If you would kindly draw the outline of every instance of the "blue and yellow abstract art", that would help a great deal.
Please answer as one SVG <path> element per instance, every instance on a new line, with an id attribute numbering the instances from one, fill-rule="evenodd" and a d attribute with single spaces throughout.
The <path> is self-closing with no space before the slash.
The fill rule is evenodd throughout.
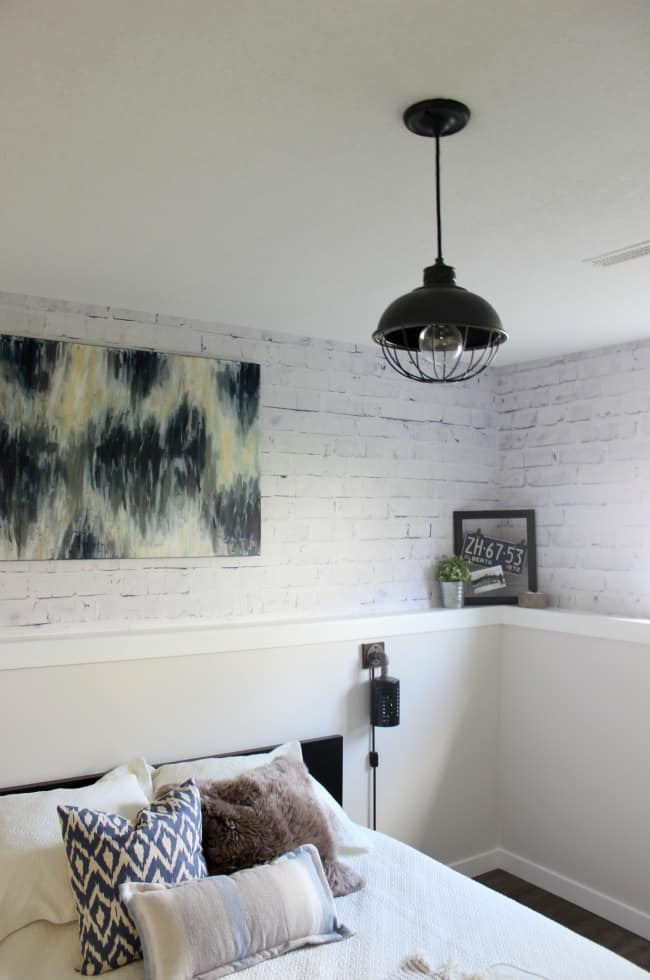
<path id="1" fill-rule="evenodd" d="M 260 453 L 259 408 L 260 370 L 257 364 L 0 335 L 0 560 L 23 559 L 27 560 L 253 555 L 260 552 Z"/>

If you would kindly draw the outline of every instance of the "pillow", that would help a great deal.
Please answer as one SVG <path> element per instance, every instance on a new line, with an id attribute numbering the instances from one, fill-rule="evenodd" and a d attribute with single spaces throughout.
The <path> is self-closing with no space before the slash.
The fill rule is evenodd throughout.
<path id="1" fill-rule="evenodd" d="M 73 921 L 76 917 L 75 905 L 57 813 L 57 806 L 63 804 L 110 810 L 129 820 L 135 818 L 138 811 L 149 802 L 135 775 L 123 766 L 90 786 L 76 789 L 60 789 L 0 796 L 0 941 L 13 931 L 40 919 L 59 924 Z"/>
<path id="2" fill-rule="evenodd" d="M 271 762 L 234 779 L 200 784 L 203 821 L 203 847 L 209 874 L 229 874 L 240 869 L 264 863 L 302 844 L 311 843 L 318 848 L 329 885 L 334 895 L 339 896 L 358 890 L 363 884 L 362 879 L 350 868 L 336 860 L 336 849 L 327 816 L 316 801 L 305 763 L 279 755 Z"/>
<path id="3" fill-rule="evenodd" d="M 153 767 L 149 765 L 144 758 L 134 758 L 127 763 L 115 768 L 100 778 L 98 782 L 104 782 L 130 772 L 135 775 L 142 791 L 150 803 L 153 800 L 155 795 L 153 788 L 152 775 L 154 771 Z"/>
<path id="4" fill-rule="evenodd" d="M 299 740 L 281 744 L 271 752 L 218 758 L 211 757 L 185 762 L 164 765 L 150 771 L 153 775 L 153 797 L 163 788 L 193 778 L 197 781 L 230 779 L 283 755 L 302 761 L 302 749 Z M 369 852 L 373 847 L 363 827 L 353 821 L 322 784 L 310 776 L 311 783 L 317 799 L 329 818 L 337 849 L 342 853 L 355 854 Z"/>
<path id="5" fill-rule="evenodd" d="M 181 783 L 193 777 L 197 782 L 207 780 L 222 780 L 235 778 L 243 773 L 272 760 L 280 755 L 285 755 L 302 762 L 302 753 L 300 742 L 294 741 L 279 746 L 270 752 L 219 758 L 214 757 L 163 765 L 153 771 L 153 785 L 154 795 L 158 794 L 162 787 Z"/>
<path id="6" fill-rule="evenodd" d="M 368 829 L 353 821 L 338 802 L 319 781 L 310 776 L 311 786 L 317 801 L 321 808 L 327 815 L 338 854 L 358 854 L 370 852 L 373 846 Z"/>
<path id="7" fill-rule="evenodd" d="M 201 845 L 201 813 L 199 791 L 191 780 L 140 811 L 135 825 L 122 816 L 66 805 L 58 808 L 63 836 L 78 913 L 82 960 L 81 973 L 94 975 L 123 965 L 141 957 L 141 952 L 135 928 L 119 896 L 119 886 L 126 881 L 174 883 L 205 876 L 206 870 Z"/>
<path id="8" fill-rule="evenodd" d="M 348 937 L 353 933 L 338 921 L 334 902 L 316 850 L 312 845 L 305 845 L 263 866 L 239 871 L 230 877 L 219 876 L 173 886 L 125 883 L 119 893 L 136 923 L 143 950 L 147 980 L 191 980 L 200 976 L 214 980 L 303 946 L 324 944 Z"/>

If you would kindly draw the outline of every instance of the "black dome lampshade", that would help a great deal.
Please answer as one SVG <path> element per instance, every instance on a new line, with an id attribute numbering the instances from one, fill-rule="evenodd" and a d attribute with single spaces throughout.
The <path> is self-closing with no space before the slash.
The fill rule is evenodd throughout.
<path id="1" fill-rule="evenodd" d="M 440 189 L 440 138 L 455 133 L 464 128 L 470 118 L 470 110 L 462 103 L 445 99 L 429 99 L 410 106 L 404 113 L 404 123 L 412 133 L 436 139 L 436 197 L 437 257 L 435 263 L 424 270 L 423 285 L 400 297 L 390 304 L 383 314 L 372 337 L 381 346 L 386 360 L 397 372 L 410 379 L 430 383 L 444 383 L 468 380 L 481 373 L 492 361 L 500 345 L 508 339 L 495 310 L 486 300 L 456 284 L 454 269 L 445 263 L 442 256 Z"/>

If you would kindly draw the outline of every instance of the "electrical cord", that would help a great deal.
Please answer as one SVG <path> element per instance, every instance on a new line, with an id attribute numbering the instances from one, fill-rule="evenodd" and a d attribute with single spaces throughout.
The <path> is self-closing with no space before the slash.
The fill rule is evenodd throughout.
<path id="1" fill-rule="evenodd" d="M 377 788 L 377 778 L 378 754 L 376 750 L 376 732 L 375 725 L 371 722 L 371 741 L 369 759 L 369 764 L 372 770 L 372 829 L 376 831 Z M 371 665 L 370 672 L 370 679 L 371 687 L 375 677 L 375 668 Z"/>
<path id="2" fill-rule="evenodd" d="M 371 756 L 372 778 L 372 829 L 376 831 L 377 784 L 376 780 L 378 757 L 375 748 L 375 726 L 371 725 Z M 376 760 L 374 765 L 372 760 Z"/>

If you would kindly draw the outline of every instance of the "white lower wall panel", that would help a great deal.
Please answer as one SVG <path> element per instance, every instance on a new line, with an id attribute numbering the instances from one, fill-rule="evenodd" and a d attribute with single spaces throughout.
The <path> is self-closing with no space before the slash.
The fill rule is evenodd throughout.
<path id="1" fill-rule="evenodd" d="M 650 780 L 647 773 L 650 754 L 650 721 L 647 713 L 650 693 L 650 645 L 518 627 L 506 626 L 503 630 L 500 741 L 500 847 L 530 863 L 642 913 L 650 914 Z"/>
<path id="2" fill-rule="evenodd" d="M 378 827 L 473 875 L 500 865 L 644 935 L 650 910 L 650 780 L 646 777 L 650 750 L 650 623 L 584 614 L 496 607 L 314 622 L 262 623 L 228 627 L 145 629 L 134 632 L 19 631 L 0 640 L 0 668 L 0 784 L 9 785 L 106 769 L 131 755 L 144 754 L 153 762 L 337 732 L 345 736 L 345 803 L 353 817 L 366 823 L 369 809 L 368 730 L 368 675 L 360 669 L 359 643 L 386 638 L 391 673 L 402 681 L 402 720 L 399 728 L 378 730 Z"/>
<path id="3" fill-rule="evenodd" d="M 219 652 L 155 658 L 155 652 L 164 635 L 151 632 L 140 639 L 150 659 L 131 659 L 0 671 L 3 709 L 0 713 L 0 784 L 5 786 L 104 770 L 137 754 L 157 762 L 341 732 L 345 737 L 344 799 L 353 818 L 366 823 L 369 809 L 368 671 L 361 671 L 359 643 L 381 634 L 314 643 L 298 643 L 238 652 Z M 378 828 L 448 862 L 493 845 L 497 834 L 496 769 L 500 627 L 485 627 L 385 636 L 391 674 L 401 679 L 401 723 L 399 728 L 378 730 Z M 117 657 L 124 640 L 118 633 L 112 640 Z"/>

